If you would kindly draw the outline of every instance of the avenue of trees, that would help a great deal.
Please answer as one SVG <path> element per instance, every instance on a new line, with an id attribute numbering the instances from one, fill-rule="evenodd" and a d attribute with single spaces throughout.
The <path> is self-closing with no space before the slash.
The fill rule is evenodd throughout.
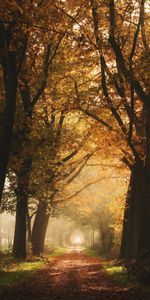
<path id="1" fill-rule="evenodd" d="M 15 231 L 13 246 L 13 254 L 15 258 L 25 258 L 27 241 L 31 243 L 34 255 L 40 255 L 44 250 L 44 242 L 49 218 L 60 208 L 59 204 L 69 198 L 65 192 L 92 159 L 93 167 L 99 159 L 110 162 L 116 156 L 115 164 L 122 162 L 122 170 L 126 169 L 130 175 L 124 208 L 123 222 L 119 220 L 122 231 L 122 236 L 120 242 L 119 258 L 129 263 L 133 261 L 144 264 L 150 263 L 150 84 L 150 61 L 149 30 L 150 6 L 148 0 L 123 0 L 119 1 L 111 0 L 94 0 L 18 1 L 0 1 L 0 84 L 1 90 L 0 99 L 1 103 L 0 114 L 0 198 L 2 211 L 16 212 Z M 80 223 L 92 224 L 94 217 L 100 219 L 100 214 L 93 211 Z M 70 204 L 70 213 L 76 220 L 76 214 L 80 216 L 78 205 Z M 103 227 L 104 234 L 110 223 L 106 212 L 106 220 Z M 85 210 L 81 200 L 80 210 Z M 69 214 L 69 207 L 64 213 Z M 115 188 L 120 189 L 119 185 Z"/>

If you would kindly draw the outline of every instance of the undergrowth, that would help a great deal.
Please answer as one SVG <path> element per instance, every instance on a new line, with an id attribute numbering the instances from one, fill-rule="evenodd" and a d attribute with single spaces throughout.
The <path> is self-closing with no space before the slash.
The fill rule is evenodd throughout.
<path id="1" fill-rule="evenodd" d="M 11 254 L 10 250 L 0 252 L 0 287 L 4 287 L 19 283 L 30 277 L 35 274 L 39 270 L 43 268 L 47 264 L 48 260 L 51 260 L 53 256 L 54 257 L 62 255 L 66 253 L 68 249 L 64 248 L 58 247 L 54 249 L 48 254 L 38 257 L 34 257 L 30 251 L 28 257 L 27 255 L 27 259 L 23 261 L 14 259 Z"/>

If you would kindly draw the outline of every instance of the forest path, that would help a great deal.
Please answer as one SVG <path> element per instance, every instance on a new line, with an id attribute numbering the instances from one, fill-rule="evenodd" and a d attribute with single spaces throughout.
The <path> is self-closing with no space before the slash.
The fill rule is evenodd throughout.
<path id="1" fill-rule="evenodd" d="M 139 295 L 135 295 L 134 291 L 129 291 L 118 286 L 119 285 L 110 278 L 106 273 L 101 264 L 99 259 L 89 257 L 81 253 L 69 253 L 62 256 L 56 257 L 51 260 L 45 268 L 37 272 L 33 277 L 18 285 L 19 286 L 12 287 L 4 291 L 0 295 L 0 300 L 35 300 L 33 299 L 42 300 L 111 300 L 139 300 L 146 299 Z"/>

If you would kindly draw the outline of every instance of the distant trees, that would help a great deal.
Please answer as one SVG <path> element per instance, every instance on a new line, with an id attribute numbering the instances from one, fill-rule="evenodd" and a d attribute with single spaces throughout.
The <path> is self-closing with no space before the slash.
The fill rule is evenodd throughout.
<path id="1" fill-rule="evenodd" d="M 45 138 L 44 146 L 40 145 L 39 150 L 41 153 L 43 150 L 43 157 L 41 163 L 41 171 L 36 169 L 39 165 L 39 156 L 37 162 L 35 159 L 35 170 L 33 165 L 33 187 L 39 186 L 38 190 L 34 195 L 39 201 L 33 225 L 31 239 L 34 254 L 38 255 L 44 251 L 44 246 L 45 236 L 48 224 L 49 219 L 53 211 L 57 205 L 57 195 L 62 195 L 63 190 L 65 186 L 72 182 L 79 174 L 86 164 L 88 160 L 92 155 L 92 153 L 84 155 L 84 148 L 85 138 L 83 135 L 83 139 L 80 139 L 80 142 L 75 145 L 71 151 L 69 151 L 69 145 L 66 145 L 66 139 L 70 139 L 71 144 L 74 138 L 80 138 L 77 133 L 76 130 L 72 130 L 67 123 L 67 118 L 69 118 L 69 112 L 64 112 L 59 114 L 53 111 L 53 122 L 50 121 L 49 125 L 49 130 L 50 136 L 46 131 Z M 43 175 L 38 178 L 34 176 L 38 174 L 38 173 Z M 78 124 L 76 123 L 79 129 L 80 127 L 80 123 Z M 48 155 L 51 149 L 51 156 Z M 44 139 L 44 135 L 40 138 Z M 31 190 L 32 188 L 32 180 L 31 182 Z M 76 115 L 77 120 L 79 116 Z M 82 127 L 82 121 L 81 124 Z"/>

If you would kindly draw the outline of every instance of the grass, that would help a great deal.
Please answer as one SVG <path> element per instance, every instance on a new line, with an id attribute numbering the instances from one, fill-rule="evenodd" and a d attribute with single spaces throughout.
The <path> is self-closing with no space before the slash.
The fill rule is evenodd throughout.
<path id="1" fill-rule="evenodd" d="M 85 248 L 83 252 L 85 255 L 92 257 L 96 257 L 100 258 L 100 254 L 99 256 L 98 251 L 90 248 Z"/>
<path id="2" fill-rule="evenodd" d="M 41 257 L 35 257 L 37 258 L 32 257 L 32 261 L 25 261 L 23 262 L 15 260 L 13 258 L 9 252 L 6 253 L 2 252 L 0 254 L 0 287 L 4 287 L 13 285 L 21 282 L 25 280 L 35 274 L 36 272 L 44 267 L 49 259 L 50 258 L 62 255 L 66 253 L 68 249 L 59 247 L 55 249 L 54 249 L 51 254 Z"/>
<path id="3" fill-rule="evenodd" d="M 115 262 L 104 262 L 102 263 L 104 268 L 108 274 L 113 279 L 118 283 L 121 288 L 130 289 L 137 293 L 137 295 L 142 295 L 142 299 L 150 299 L 150 286 L 144 285 L 139 282 L 135 279 L 129 279 L 126 271 L 123 266 L 119 265 L 116 265 Z"/>
<path id="4" fill-rule="evenodd" d="M 99 253 L 98 255 L 98 251 L 88 248 L 87 247 L 84 251 L 84 254 L 89 255 L 87 256 L 101 258 L 101 263 L 109 276 L 111 276 L 113 280 L 115 280 L 121 286 L 128 287 L 133 286 L 133 281 L 130 281 L 126 272 L 126 271 L 123 266 L 117 264 L 116 265 L 114 261 L 106 261 L 104 257 L 102 257 Z"/>
<path id="5" fill-rule="evenodd" d="M 104 268 L 108 274 L 110 276 L 122 286 L 126 287 L 130 287 L 133 286 L 133 281 L 129 280 L 127 273 L 123 266 L 114 264 L 114 262 L 110 262 L 112 261 L 108 262 L 102 262 L 102 264 Z"/>
<path id="6" fill-rule="evenodd" d="M 49 256 L 52 257 L 60 256 L 67 253 L 67 248 L 62 247 L 59 247 L 55 248 Z"/>
<path id="7" fill-rule="evenodd" d="M 41 269 L 45 266 L 45 262 L 44 261 L 26 262 L 16 262 L 14 261 L 11 265 L 4 269 L 0 271 L 0 287 L 8 286 L 21 282 L 30 277 L 34 274 L 40 269 Z"/>

